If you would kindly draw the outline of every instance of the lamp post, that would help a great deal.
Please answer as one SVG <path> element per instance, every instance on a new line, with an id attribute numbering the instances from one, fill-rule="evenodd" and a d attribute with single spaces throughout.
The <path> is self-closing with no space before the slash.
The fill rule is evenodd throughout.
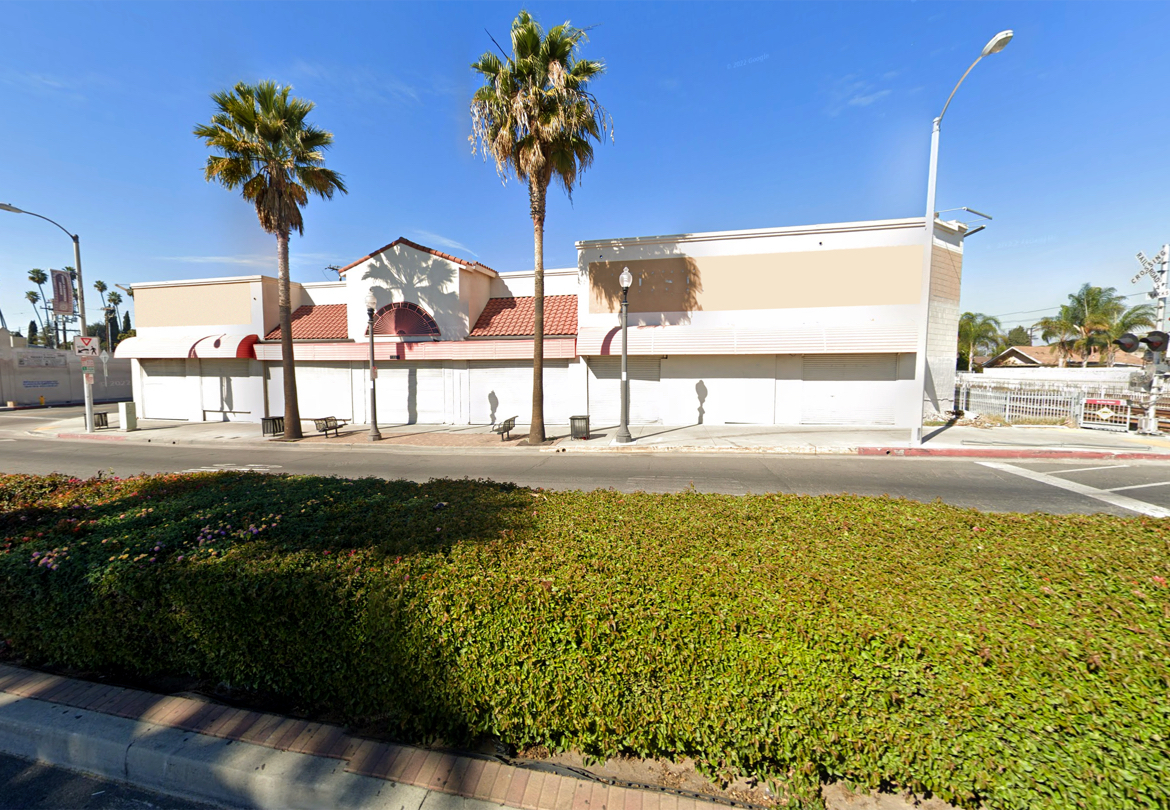
<path id="1" fill-rule="evenodd" d="M 369 356 L 370 360 L 369 377 L 369 398 L 370 426 L 369 437 L 370 441 L 378 441 L 382 438 L 377 425 L 376 398 L 376 376 L 374 334 L 376 299 L 372 290 L 367 293 L 365 301 L 367 310 L 369 329 Z"/>
<path id="2" fill-rule="evenodd" d="M 939 115 L 933 121 L 925 219 L 925 245 L 922 276 L 922 302 L 915 368 L 915 389 L 923 399 L 918 403 L 914 426 L 911 430 L 911 444 L 919 446 L 922 442 L 924 412 L 926 405 L 926 387 L 928 328 L 930 297 L 930 280 L 934 235 L 936 183 L 940 129 L 942 120 L 959 87 L 974 67 L 985 57 L 1002 51 L 1013 38 L 1012 30 L 1006 30 L 997 34 L 985 45 L 980 54 L 962 76 L 952 91 Z"/>
<path id="3" fill-rule="evenodd" d="M 0 203 L 0 210 L 13 213 L 30 215 L 44 220 L 54 225 L 67 234 L 73 242 L 74 256 L 74 264 L 77 276 L 78 299 L 79 313 L 81 321 L 81 334 L 86 335 L 87 327 L 79 241 L 79 236 L 71 233 L 58 223 L 42 215 L 20 209 L 9 204 Z M 83 379 L 83 388 L 85 404 L 85 417 L 86 433 L 94 433 L 93 396 L 91 385 Z"/>
<path id="4" fill-rule="evenodd" d="M 632 284 L 633 278 L 629 268 L 625 267 L 619 277 L 619 282 L 622 288 L 621 315 L 622 349 L 621 372 L 621 402 L 620 425 L 615 439 L 616 443 L 623 444 L 633 443 L 633 439 L 629 430 L 629 393 L 627 337 L 628 327 L 628 289 Z"/>

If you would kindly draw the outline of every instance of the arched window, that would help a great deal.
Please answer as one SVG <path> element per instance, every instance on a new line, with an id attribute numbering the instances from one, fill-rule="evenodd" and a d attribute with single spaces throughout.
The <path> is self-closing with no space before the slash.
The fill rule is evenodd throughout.
<path id="1" fill-rule="evenodd" d="M 436 337 L 440 336 L 440 331 L 434 319 L 426 311 L 416 304 L 409 302 L 397 302 L 385 306 L 378 310 L 375 316 L 374 335 L 409 336 L 425 336 Z"/>

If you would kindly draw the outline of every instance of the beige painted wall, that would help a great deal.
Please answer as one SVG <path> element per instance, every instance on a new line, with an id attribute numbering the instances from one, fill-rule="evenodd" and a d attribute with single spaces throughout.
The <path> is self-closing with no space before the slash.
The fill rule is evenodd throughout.
<path id="1" fill-rule="evenodd" d="M 214 325 L 247 324 L 251 322 L 251 286 L 249 282 L 237 283 L 136 288 L 134 299 L 137 328 Z"/>
<path id="2" fill-rule="evenodd" d="M 492 280 L 480 273 L 467 270 L 460 270 L 459 277 L 459 290 L 460 302 L 466 309 L 468 316 L 468 332 L 473 328 L 490 297 L 491 292 Z"/>
<path id="3" fill-rule="evenodd" d="M 620 307 L 620 287 L 617 280 L 623 267 L 628 266 L 637 279 L 629 292 L 630 312 L 684 312 L 914 304 L 920 301 L 922 246 L 906 245 L 851 249 L 746 255 L 690 257 L 678 256 L 655 259 L 590 263 L 589 313 L 615 313 Z"/>

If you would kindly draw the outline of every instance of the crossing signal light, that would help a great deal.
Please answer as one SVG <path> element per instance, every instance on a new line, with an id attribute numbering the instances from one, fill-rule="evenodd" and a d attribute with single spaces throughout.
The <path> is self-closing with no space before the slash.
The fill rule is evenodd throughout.
<path id="1" fill-rule="evenodd" d="M 1129 333 L 1125 333 L 1111 343 L 1118 346 L 1124 352 L 1131 353 L 1138 349 L 1140 342 L 1136 335 Z"/>
<path id="2" fill-rule="evenodd" d="M 1170 340 L 1170 335 L 1162 331 L 1152 331 L 1142 338 L 1140 342 L 1145 343 L 1151 351 L 1158 352 L 1164 352 Z"/>

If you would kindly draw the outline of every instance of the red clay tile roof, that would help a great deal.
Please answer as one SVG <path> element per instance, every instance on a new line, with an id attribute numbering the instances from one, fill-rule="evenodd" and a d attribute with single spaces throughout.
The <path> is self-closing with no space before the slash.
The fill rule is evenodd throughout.
<path id="1" fill-rule="evenodd" d="M 533 336 L 535 332 L 534 297 L 516 297 L 512 298 L 490 298 L 468 337 L 520 337 Z M 577 335 L 577 295 L 554 295 L 544 297 L 544 310 L 545 336 Z"/>
<path id="2" fill-rule="evenodd" d="M 403 244 L 414 249 L 446 259 L 469 268 L 481 268 L 492 273 L 496 272 L 482 263 L 466 260 L 419 244 L 401 237 L 393 242 L 365 256 L 338 270 L 339 274 L 344 274 L 350 269 L 373 257 L 390 249 L 399 244 Z"/>
<path id="3" fill-rule="evenodd" d="M 292 313 L 292 336 L 294 340 L 321 340 L 325 339 L 342 340 L 348 338 L 347 309 L 346 304 L 331 304 L 327 305 L 308 305 L 300 307 Z M 265 340 L 279 340 L 281 336 L 280 326 L 278 326 L 265 336 Z"/>

